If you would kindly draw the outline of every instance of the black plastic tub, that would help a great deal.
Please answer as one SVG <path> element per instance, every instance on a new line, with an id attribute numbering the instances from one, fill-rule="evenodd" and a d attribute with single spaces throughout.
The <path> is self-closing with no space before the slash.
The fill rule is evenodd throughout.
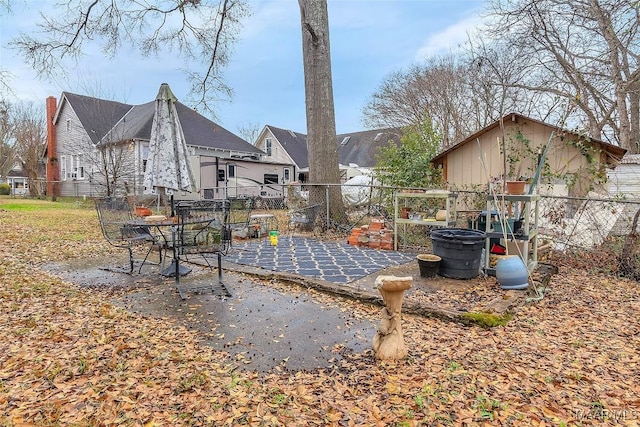
<path id="1" fill-rule="evenodd" d="M 461 228 L 441 228 L 431 230 L 431 237 L 433 248 L 433 253 L 441 257 L 438 273 L 440 276 L 457 279 L 470 279 L 478 276 L 480 267 L 482 260 L 482 251 L 485 245 L 486 233 L 478 230 L 465 229 Z"/>

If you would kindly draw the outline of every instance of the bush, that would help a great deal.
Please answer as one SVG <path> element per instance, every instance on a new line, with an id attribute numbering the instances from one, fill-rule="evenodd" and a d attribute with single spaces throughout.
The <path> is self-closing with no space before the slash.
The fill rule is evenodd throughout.
<path id="1" fill-rule="evenodd" d="M 6 183 L 2 183 L 1 185 L 0 183 L 0 195 L 10 195 L 11 193 L 11 189 L 10 185 Z"/>

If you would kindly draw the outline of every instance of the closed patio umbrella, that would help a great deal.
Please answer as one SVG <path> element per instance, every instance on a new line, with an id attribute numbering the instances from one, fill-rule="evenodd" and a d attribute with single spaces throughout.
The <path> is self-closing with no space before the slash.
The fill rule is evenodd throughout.
<path id="1" fill-rule="evenodd" d="M 176 109 L 176 98 L 167 84 L 163 83 L 160 88 L 156 100 L 155 113 L 153 119 L 149 147 L 149 155 L 143 183 L 146 195 L 154 192 L 167 191 L 171 194 L 175 191 L 185 191 L 192 192 L 195 180 L 188 157 L 188 151 L 184 135 Z"/>
<path id="2" fill-rule="evenodd" d="M 174 207 L 173 192 L 178 191 L 193 192 L 195 181 L 188 156 L 188 151 L 182 127 L 177 113 L 176 104 L 177 99 L 167 84 L 163 82 L 156 98 L 155 112 L 153 118 L 149 146 L 149 153 L 143 182 L 145 194 L 168 192 L 171 196 L 171 214 L 174 215 Z M 165 275 L 176 275 L 178 281 L 178 272 L 185 273 L 180 270 L 174 243 L 174 263 L 166 270 L 172 272 Z"/>

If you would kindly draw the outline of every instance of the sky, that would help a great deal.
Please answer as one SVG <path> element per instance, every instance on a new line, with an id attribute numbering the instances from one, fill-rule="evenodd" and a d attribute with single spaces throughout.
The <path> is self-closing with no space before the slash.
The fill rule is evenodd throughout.
<path id="1" fill-rule="evenodd" d="M 484 0 L 328 0 L 333 85 L 337 134 L 363 131 L 362 109 L 390 73 L 404 69 L 429 57 L 455 51 L 479 24 Z M 241 128 L 260 128 L 269 125 L 306 133 L 302 52 L 299 8 L 296 0 L 248 0 L 252 13 L 244 22 L 228 66 L 224 71 L 224 79 L 234 92 L 233 99 L 215 105 L 217 124 L 239 135 Z M 184 61 L 142 57 L 135 49 L 122 48 L 116 58 L 108 59 L 101 54 L 98 45 L 87 44 L 84 57 L 70 73 L 72 77 L 53 82 L 40 80 L 36 75 L 7 44 L 17 33 L 33 31 L 39 12 L 55 7 L 55 0 L 31 0 L 23 4 L 16 0 L 11 17 L 3 11 L 0 17 L 0 69 L 10 72 L 13 78 L 8 82 L 14 94 L 9 98 L 44 103 L 48 96 L 58 97 L 64 91 L 132 104 L 142 104 L 154 100 L 161 83 L 168 83 L 178 99 L 188 105 L 189 82 L 182 69 Z"/>

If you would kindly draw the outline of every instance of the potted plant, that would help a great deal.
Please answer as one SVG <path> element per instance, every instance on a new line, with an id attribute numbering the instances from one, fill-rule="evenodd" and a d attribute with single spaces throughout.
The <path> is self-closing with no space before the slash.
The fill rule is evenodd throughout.
<path id="1" fill-rule="evenodd" d="M 530 182 L 530 178 L 524 175 L 524 171 L 530 169 L 530 164 L 535 164 L 535 160 L 537 153 L 531 148 L 531 141 L 524 137 L 519 129 L 515 134 L 509 137 L 509 142 L 504 148 L 505 162 L 507 166 L 505 181 L 505 192 L 508 194 L 524 194 L 526 185 Z"/>

